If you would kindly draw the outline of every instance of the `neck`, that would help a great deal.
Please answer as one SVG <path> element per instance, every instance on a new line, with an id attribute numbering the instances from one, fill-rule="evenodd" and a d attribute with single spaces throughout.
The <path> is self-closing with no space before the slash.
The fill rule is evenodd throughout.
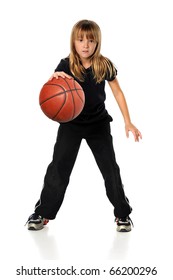
<path id="1" fill-rule="evenodd" d="M 89 59 L 81 59 L 82 64 L 84 68 L 89 68 L 91 65 L 91 60 Z"/>

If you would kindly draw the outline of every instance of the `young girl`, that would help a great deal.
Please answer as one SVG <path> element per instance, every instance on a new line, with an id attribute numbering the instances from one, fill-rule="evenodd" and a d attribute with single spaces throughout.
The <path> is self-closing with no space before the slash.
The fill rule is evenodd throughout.
<path id="1" fill-rule="evenodd" d="M 28 218 L 28 230 L 39 230 L 43 228 L 49 220 L 54 219 L 61 206 L 69 180 L 78 152 L 82 139 L 85 139 L 91 150 L 95 158 L 97 164 L 103 176 L 105 184 L 107 196 L 114 208 L 114 214 L 117 225 L 117 230 L 120 232 L 124 231 L 127 232 L 131 230 L 131 220 L 129 216 L 132 210 L 129 201 L 125 195 L 120 175 L 119 167 L 116 162 L 110 129 L 110 123 L 112 119 L 105 108 L 105 80 L 107 80 L 124 118 L 126 135 L 129 136 L 129 130 L 133 133 L 135 141 L 139 141 L 142 137 L 140 132 L 131 122 L 126 101 L 123 93 L 116 78 L 117 72 L 112 62 L 107 58 L 100 54 L 101 42 L 101 32 L 99 27 L 95 22 L 88 20 L 81 20 L 74 25 L 71 35 L 71 48 L 70 55 L 66 58 L 62 59 L 50 79 L 59 77 L 77 80 L 84 90 L 85 96 L 85 103 L 84 108 L 80 115 L 70 122 L 60 124 L 54 149 L 53 160 L 49 165 L 44 180 L 44 184 L 39 201 L 36 204 L 34 213 Z"/>

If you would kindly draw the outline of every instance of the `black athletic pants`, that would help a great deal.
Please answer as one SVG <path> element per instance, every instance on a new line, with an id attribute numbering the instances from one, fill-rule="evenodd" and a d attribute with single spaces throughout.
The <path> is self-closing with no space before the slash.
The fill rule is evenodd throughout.
<path id="1" fill-rule="evenodd" d="M 68 185 L 70 176 L 77 156 L 82 139 L 85 139 L 91 150 L 94 156 L 105 182 L 106 192 L 108 198 L 114 207 L 114 216 L 120 218 L 128 216 L 131 213 L 132 209 L 126 196 L 125 195 L 120 175 L 119 167 L 116 162 L 114 150 L 113 148 L 112 137 L 110 133 L 110 123 L 106 121 L 107 122 L 98 122 L 94 124 L 86 124 L 84 125 L 69 123 L 60 124 L 54 149 L 53 160 L 49 165 L 44 179 L 44 183 L 40 198 L 35 207 L 35 213 L 36 213 L 48 219 L 54 219 L 63 201 L 66 189 Z"/>

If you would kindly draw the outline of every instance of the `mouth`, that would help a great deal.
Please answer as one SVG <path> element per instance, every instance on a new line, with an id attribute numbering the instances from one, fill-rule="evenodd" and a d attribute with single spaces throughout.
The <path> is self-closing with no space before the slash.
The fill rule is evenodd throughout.
<path id="1" fill-rule="evenodd" d="M 82 53 L 87 54 L 90 52 L 87 50 L 83 50 Z"/>

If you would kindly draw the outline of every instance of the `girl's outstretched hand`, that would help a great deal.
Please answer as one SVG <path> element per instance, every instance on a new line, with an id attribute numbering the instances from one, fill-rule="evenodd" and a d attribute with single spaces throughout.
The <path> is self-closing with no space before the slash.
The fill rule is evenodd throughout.
<path id="1" fill-rule="evenodd" d="M 135 142 L 139 142 L 139 139 L 142 139 L 142 135 L 140 131 L 131 123 L 125 125 L 126 135 L 128 139 L 129 135 L 129 131 L 131 131 L 133 134 L 135 141 Z"/>
<path id="2" fill-rule="evenodd" d="M 50 80 L 52 80 L 54 78 L 58 79 L 58 77 L 66 78 L 70 79 L 74 78 L 62 71 L 56 71 L 58 72 L 54 72 L 49 79 Z"/>

